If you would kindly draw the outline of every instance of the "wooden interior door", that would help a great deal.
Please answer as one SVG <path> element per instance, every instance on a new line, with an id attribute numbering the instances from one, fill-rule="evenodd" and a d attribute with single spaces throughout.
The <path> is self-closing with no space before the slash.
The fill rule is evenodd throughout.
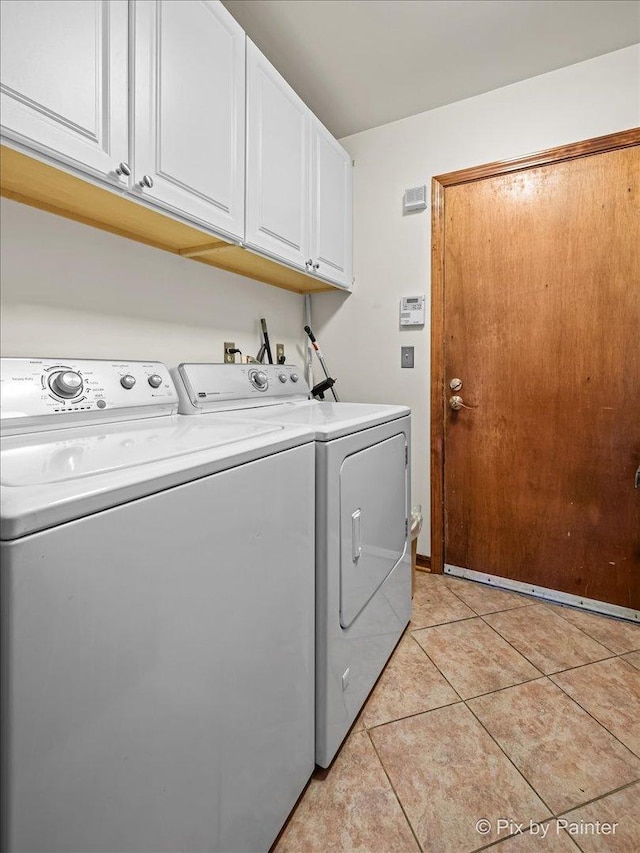
<path id="1" fill-rule="evenodd" d="M 640 461 L 640 132 L 612 136 L 612 148 L 597 140 L 524 160 L 437 179 L 434 209 L 436 225 L 434 311 L 440 344 L 434 380 L 434 458 L 440 469 L 436 474 L 434 532 L 443 536 L 442 548 L 434 547 L 437 562 L 633 609 L 640 609 L 640 489 L 634 489 L 634 476 Z M 456 393 L 469 408 L 451 409 L 449 399 Z M 449 387 L 455 378 L 464 383 L 458 392 Z"/>

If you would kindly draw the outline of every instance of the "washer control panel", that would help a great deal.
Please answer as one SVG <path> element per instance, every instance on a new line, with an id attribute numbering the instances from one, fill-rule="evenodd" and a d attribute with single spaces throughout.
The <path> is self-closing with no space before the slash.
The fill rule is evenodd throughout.
<path id="1" fill-rule="evenodd" d="M 96 420 L 123 420 L 135 417 L 149 417 L 176 412 L 178 399 L 172 379 L 166 366 L 160 362 L 22 358 L 2 358 L 0 366 L 0 414 L 3 432 L 23 431 L 22 427 L 30 427 L 37 430 L 59 426 L 70 426 Z"/>
<path id="2" fill-rule="evenodd" d="M 208 411 L 238 409 L 309 399 L 309 389 L 299 369 L 295 365 L 235 364 L 183 364 L 171 371 L 180 398 L 179 413 L 190 414 Z"/>

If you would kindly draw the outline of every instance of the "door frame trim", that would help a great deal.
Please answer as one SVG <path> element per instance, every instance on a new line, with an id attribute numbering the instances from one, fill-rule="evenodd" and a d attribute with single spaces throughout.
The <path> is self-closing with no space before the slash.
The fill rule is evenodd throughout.
<path id="1" fill-rule="evenodd" d="M 432 177 L 432 215 L 431 219 L 432 239 L 431 268 L 431 515 L 431 572 L 442 573 L 444 568 L 444 433 L 446 414 L 445 404 L 444 347 L 444 261 L 445 239 L 445 194 L 446 188 L 498 176 L 633 146 L 640 144 L 640 127 L 545 150 L 517 158 L 495 162 Z"/>

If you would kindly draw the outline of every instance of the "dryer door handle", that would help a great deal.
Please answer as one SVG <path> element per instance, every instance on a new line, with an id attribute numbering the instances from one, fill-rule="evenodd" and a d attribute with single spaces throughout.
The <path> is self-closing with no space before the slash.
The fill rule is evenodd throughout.
<path id="1" fill-rule="evenodd" d="M 355 564 L 362 554 L 361 533 L 361 508 L 352 513 L 352 560 Z"/>

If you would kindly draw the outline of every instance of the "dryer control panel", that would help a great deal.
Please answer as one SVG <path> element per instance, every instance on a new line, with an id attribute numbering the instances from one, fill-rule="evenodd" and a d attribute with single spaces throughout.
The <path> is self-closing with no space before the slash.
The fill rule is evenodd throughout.
<path id="1" fill-rule="evenodd" d="M 124 420 L 170 414 L 177 412 L 178 397 L 167 367 L 160 362 L 28 358 L 2 358 L 0 366 L 0 415 L 3 433 L 28 432 L 100 421 Z"/>
<path id="2" fill-rule="evenodd" d="M 258 363 L 245 364 L 183 363 L 171 371 L 180 398 L 179 413 L 192 414 L 266 406 L 290 401 L 303 400 L 309 398 L 309 388 L 300 369 L 293 365 L 269 365 Z"/>

